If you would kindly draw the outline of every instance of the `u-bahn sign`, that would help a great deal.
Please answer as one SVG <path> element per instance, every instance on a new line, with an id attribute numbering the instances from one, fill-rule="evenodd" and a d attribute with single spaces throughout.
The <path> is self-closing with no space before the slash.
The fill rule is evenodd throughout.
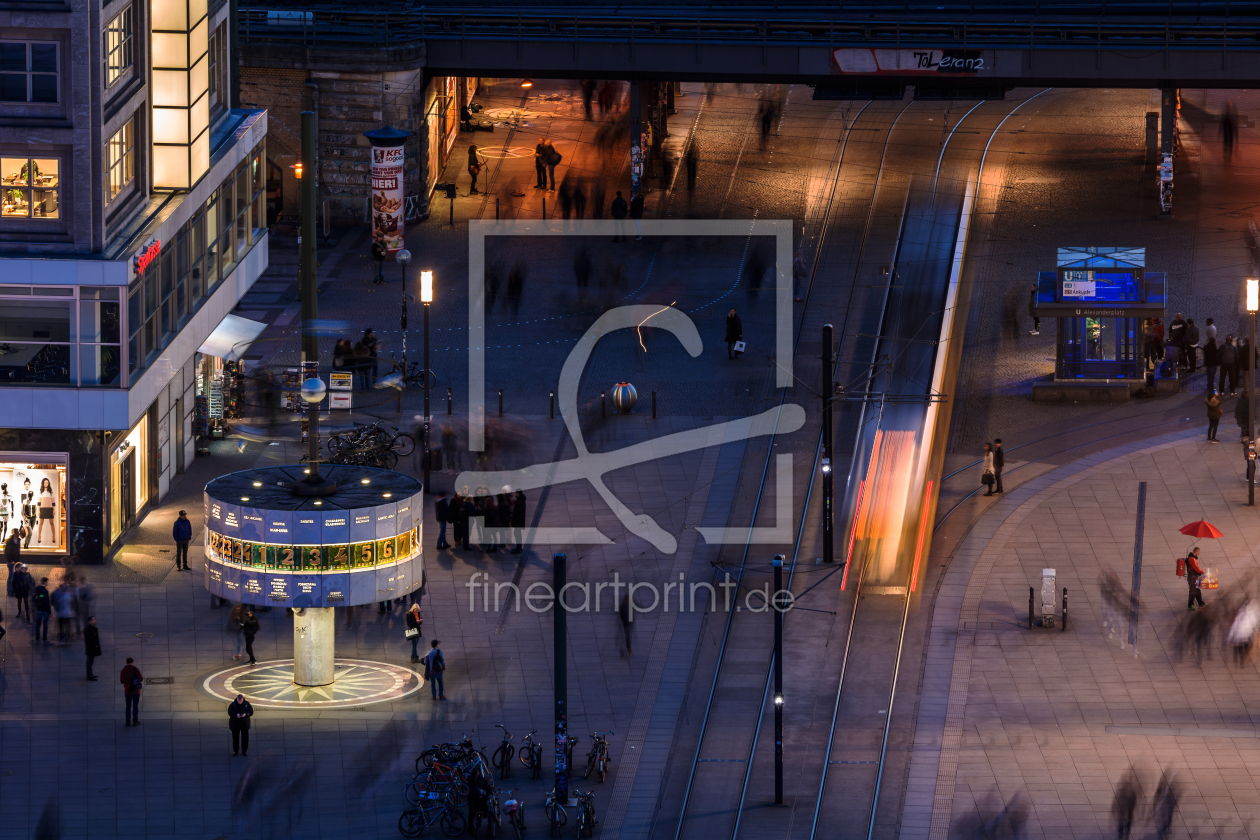
<path id="1" fill-rule="evenodd" d="M 955 49 L 904 49 L 840 48 L 832 51 L 832 70 L 838 74 L 871 75 L 911 75 L 916 76 L 944 74 L 949 75 L 992 75 L 995 67 L 995 50 Z"/>

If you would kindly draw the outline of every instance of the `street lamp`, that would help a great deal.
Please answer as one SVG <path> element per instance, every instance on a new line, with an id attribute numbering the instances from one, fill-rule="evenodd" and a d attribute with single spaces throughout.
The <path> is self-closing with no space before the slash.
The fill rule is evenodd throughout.
<path id="1" fill-rule="evenodd" d="M 430 305 L 433 300 L 433 270 L 422 270 L 420 276 L 420 298 L 423 308 L 424 347 L 422 372 L 423 404 L 423 429 L 422 433 L 423 471 L 423 480 L 425 492 L 429 492 L 430 468 L 430 376 L 429 372 L 430 358 L 430 328 L 429 323 Z"/>
<path id="2" fill-rule="evenodd" d="M 1247 366 L 1248 372 L 1247 393 L 1249 414 L 1249 428 L 1247 452 L 1247 469 L 1249 493 L 1249 505 L 1254 506 L 1255 502 L 1256 440 L 1256 386 L 1257 382 L 1256 369 L 1256 331 L 1257 310 L 1260 310 L 1260 279 L 1252 277 L 1246 279 L 1246 309 L 1249 314 L 1250 328 Z"/>
<path id="3" fill-rule="evenodd" d="M 782 805 L 784 801 L 783 794 L 783 638 L 783 616 L 784 606 L 781 601 L 781 594 L 783 590 L 783 567 L 784 555 L 775 555 L 772 562 L 774 583 L 774 593 L 771 599 L 774 612 L 774 702 L 775 724 L 774 762 L 775 780 L 775 805 Z"/>

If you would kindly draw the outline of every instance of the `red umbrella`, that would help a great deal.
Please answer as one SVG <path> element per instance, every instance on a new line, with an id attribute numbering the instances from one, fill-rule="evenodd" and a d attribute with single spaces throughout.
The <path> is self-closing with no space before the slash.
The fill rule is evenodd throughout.
<path id="1" fill-rule="evenodd" d="M 1181 533 L 1197 538 L 1221 538 L 1222 532 L 1210 523 L 1204 520 L 1200 520 L 1189 524 L 1180 529 Z"/>

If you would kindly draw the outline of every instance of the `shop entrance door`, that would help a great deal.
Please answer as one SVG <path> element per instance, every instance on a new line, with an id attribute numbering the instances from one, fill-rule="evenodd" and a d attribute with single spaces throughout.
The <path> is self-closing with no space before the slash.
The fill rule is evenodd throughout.
<path id="1" fill-rule="evenodd" d="M 135 454 L 134 450 L 123 459 L 120 465 L 120 486 L 121 530 L 126 530 L 133 521 L 135 514 L 134 476 L 135 462 Z"/>

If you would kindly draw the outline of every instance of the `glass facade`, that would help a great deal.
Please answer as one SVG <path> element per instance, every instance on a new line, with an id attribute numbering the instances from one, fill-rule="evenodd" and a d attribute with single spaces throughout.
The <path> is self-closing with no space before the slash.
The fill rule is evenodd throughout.
<path id="1" fill-rule="evenodd" d="M 0 385 L 120 386 L 121 382 L 121 327 L 119 289 L 115 287 L 40 287 L 0 285 Z"/>
<path id="2" fill-rule="evenodd" d="M 260 143 L 180 229 L 173 239 L 162 243 L 161 255 L 129 285 L 127 308 L 129 372 L 132 379 L 147 367 L 205 300 L 232 271 L 241 257 L 253 246 L 266 227 L 265 186 L 265 147 Z"/>

